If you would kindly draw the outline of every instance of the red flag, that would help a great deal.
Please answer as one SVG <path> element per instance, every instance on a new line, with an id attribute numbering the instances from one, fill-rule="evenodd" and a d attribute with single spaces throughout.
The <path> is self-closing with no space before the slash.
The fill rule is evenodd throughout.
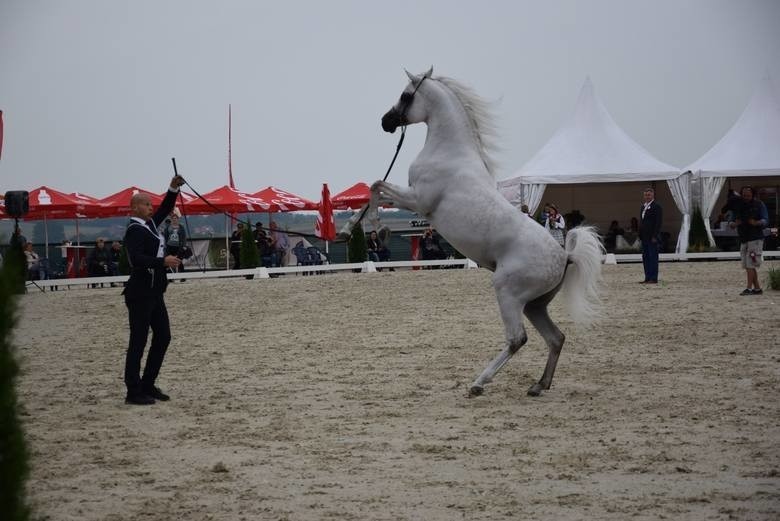
<path id="1" fill-rule="evenodd" d="M 3 125 L 2 110 L 0 110 L 0 158 L 2 155 L 3 133 Z"/>
<path id="2" fill-rule="evenodd" d="M 319 211 L 315 225 L 315 235 L 320 238 L 326 241 L 333 241 L 336 237 L 335 221 L 333 213 L 333 209 L 328 186 L 325 182 L 322 191 L 322 198 L 319 207 Z"/>
<path id="3" fill-rule="evenodd" d="M 229 180 L 229 185 L 231 188 L 235 188 L 235 186 L 232 171 L 232 109 L 229 103 L 229 129 L 228 152 L 228 158 Z"/>

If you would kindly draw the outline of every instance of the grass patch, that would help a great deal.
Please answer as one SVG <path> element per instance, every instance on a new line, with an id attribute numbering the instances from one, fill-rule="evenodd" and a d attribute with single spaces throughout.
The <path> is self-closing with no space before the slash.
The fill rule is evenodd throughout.
<path id="1" fill-rule="evenodd" d="M 776 269 L 775 267 L 771 267 L 768 272 L 768 283 L 769 287 L 773 290 L 780 290 L 780 269 Z"/>

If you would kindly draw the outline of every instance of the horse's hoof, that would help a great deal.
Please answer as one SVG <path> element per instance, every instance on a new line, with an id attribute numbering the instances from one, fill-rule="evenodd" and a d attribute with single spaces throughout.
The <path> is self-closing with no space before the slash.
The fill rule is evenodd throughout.
<path id="1" fill-rule="evenodd" d="M 482 386 L 474 385 L 473 384 L 469 390 L 469 396 L 472 397 L 480 396 L 483 394 L 484 390 Z"/>
<path id="2" fill-rule="evenodd" d="M 529 388 L 527 392 L 528 395 L 533 397 L 537 397 L 541 395 L 542 388 L 540 384 L 535 384 Z"/>

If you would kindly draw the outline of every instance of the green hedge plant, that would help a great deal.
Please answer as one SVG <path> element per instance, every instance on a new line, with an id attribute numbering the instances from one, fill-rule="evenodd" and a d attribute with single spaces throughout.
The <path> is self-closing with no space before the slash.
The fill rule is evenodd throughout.
<path id="1" fill-rule="evenodd" d="M 367 243 L 363 228 L 361 223 L 357 223 L 353 229 L 348 244 L 348 261 L 351 263 L 361 263 L 367 260 Z"/>
<path id="2" fill-rule="evenodd" d="M 16 296 L 21 275 L 24 271 L 18 255 L 8 255 L 0 271 L 0 510 L 2 519 L 10 521 L 26 521 L 29 517 L 29 510 L 26 504 L 25 483 L 28 473 L 28 454 L 20 419 L 15 383 L 19 370 L 15 357 L 15 348 L 12 342 L 12 331 L 16 323 Z"/>

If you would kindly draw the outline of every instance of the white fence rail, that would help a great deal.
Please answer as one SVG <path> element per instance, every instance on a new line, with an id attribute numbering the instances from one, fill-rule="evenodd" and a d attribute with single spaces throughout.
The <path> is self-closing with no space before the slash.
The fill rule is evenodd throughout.
<path id="1" fill-rule="evenodd" d="M 469 259 L 446 259 L 442 260 L 423 260 L 376 262 L 368 261 L 361 263 L 345 263 L 267 268 L 262 267 L 250 269 L 197 271 L 189 271 L 181 273 L 172 273 L 168 275 L 169 280 L 186 279 L 206 279 L 233 278 L 251 276 L 259 280 L 282 274 L 315 274 L 343 271 L 358 271 L 362 273 L 374 273 L 381 269 L 415 269 L 437 267 L 469 269 L 475 269 L 479 267 L 475 262 Z M 116 284 L 120 285 L 127 280 L 129 276 L 70 278 L 32 281 L 28 282 L 28 288 L 53 289 L 62 287 L 104 285 Z M 660 261 L 721 260 L 739 260 L 739 252 L 680 253 L 660 254 Z M 641 254 L 607 254 L 604 258 L 604 264 L 631 263 L 641 262 Z M 780 251 L 767 251 L 763 253 L 764 259 L 780 259 Z"/>

